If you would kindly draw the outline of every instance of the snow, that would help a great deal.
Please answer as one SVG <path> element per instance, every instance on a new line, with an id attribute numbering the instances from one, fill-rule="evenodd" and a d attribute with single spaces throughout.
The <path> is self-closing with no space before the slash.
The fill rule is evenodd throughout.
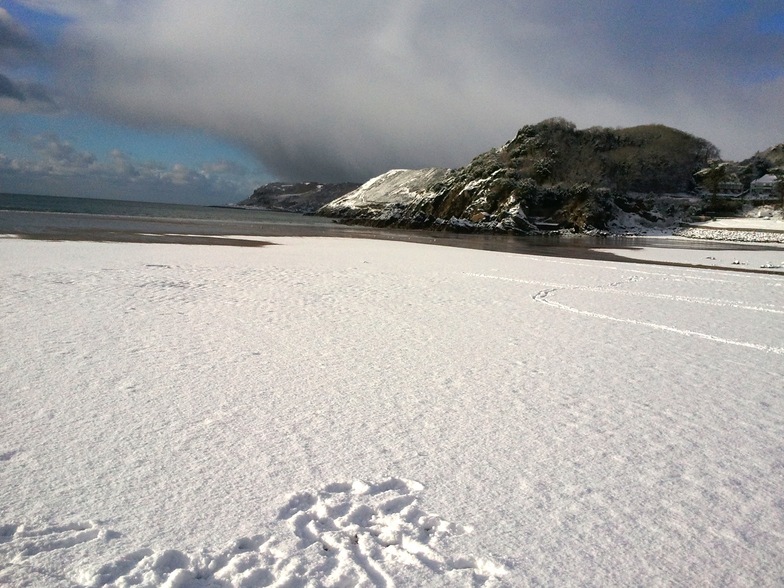
<path id="1" fill-rule="evenodd" d="M 638 236 L 642 235 L 649 236 L 656 236 L 671 235 L 673 231 L 677 226 L 677 219 L 670 219 L 659 222 L 653 222 L 645 219 L 639 215 L 634 213 L 625 212 L 618 208 L 614 213 L 614 219 L 608 223 L 608 228 L 612 234 Z"/>
<path id="2" fill-rule="evenodd" d="M 724 244 L 722 249 L 703 250 L 693 248 L 693 240 L 666 237 L 656 237 L 669 247 L 639 247 L 603 249 L 597 250 L 631 260 L 656 262 L 729 269 L 739 269 L 769 273 L 781 273 L 784 277 L 784 245 L 768 243 L 756 250 L 733 247 L 733 243 L 728 242 Z M 634 245 L 634 239 L 629 239 L 630 244 Z"/>
<path id="3" fill-rule="evenodd" d="M 698 239 L 721 241 L 755 243 L 784 243 L 784 232 L 724 229 L 695 227 L 685 227 L 674 232 L 676 236 Z"/>
<path id="4" fill-rule="evenodd" d="M 327 211 L 337 211 L 345 208 L 356 209 L 368 207 L 374 208 L 411 204 L 417 200 L 427 196 L 426 188 L 443 177 L 448 170 L 440 168 L 428 168 L 420 170 L 400 169 L 391 170 L 371 179 L 355 190 L 327 204 L 322 210 Z"/>
<path id="5" fill-rule="evenodd" d="M 777 176 L 771 174 L 767 174 L 751 182 L 752 186 L 773 186 L 778 180 Z"/>
<path id="6" fill-rule="evenodd" d="M 637 214 L 625 212 L 616 207 L 614 218 L 608 225 L 610 232 L 618 235 L 641 236 L 670 236 L 674 234 L 680 237 L 696 239 L 761 243 L 784 243 L 784 217 L 779 209 L 770 205 L 746 207 L 743 217 L 716 218 L 706 222 L 695 222 L 685 225 L 685 217 L 677 215 L 662 216 L 659 221 L 653 222 L 644 218 Z"/>
<path id="7" fill-rule="evenodd" d="M 781 585 L 784 574 L 784 279 L 774 274 L 575 260 L 360 239 L 268 238 L 274 244 L 255 249 L 216 246 L 0 240 L 0 398 L 0 583 L 16 586 L 256 586 Z M 666 249 L 675 262 L 688 253 Z"/>
<path id="8" fill-rule="evenodd" d="M 714 220 L 701 223 L 694 223 L 694 226 L 705 228 L 746 230 L 757 231 L 779 231 L 784 232 L 784 219 L 771 217 L 754 218 L 752 217 L 740 217 L 738 218 L 718 218 Z"/>
<path id="9" fill-rule="evenodd" d="M 764 243 L 784 243 L 784 221 L 779 210 L 772 211 L 770 206 L 754 208 L 758 216 L 752 216 L 733 218 L 718 218 L 704 223 L 695 223 L 676 232 L 679 236 L 712 240 L 747 242 Z M 767 214 L 762 216 L 762 212 L 767 210 Z"/>

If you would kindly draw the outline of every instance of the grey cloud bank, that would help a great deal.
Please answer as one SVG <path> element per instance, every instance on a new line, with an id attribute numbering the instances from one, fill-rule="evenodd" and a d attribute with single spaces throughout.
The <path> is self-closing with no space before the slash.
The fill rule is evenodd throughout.
<path id="1" fill-rule="evenodd" d="M 139 163 L 120 150 L 112 150 L 107 157 L 99 158 L 96 154 L 81 150 L 53 133 L 28 137 L 20 136 L 16 139 L 31 149 L 34 155 L 29 157 L 10 157 L 0 153 L 0 177 L 3 181 L 2 192 L 21 193 L 32 193 L 79 197 L 87 195 L 112 199 L 133 199 L 163 202 L 188 202 L 194 204 L 228 203 L 242 199 L 256 187 L 257 181 L 247 170 L 233 163 L 223 161 L 207 162 L 195 168 L 179 163 L 168 165 L 152 161 Z"/>
<path id="2" fill-rule="evenodd" d="M 16 81 L 0 73 L 0 112 L 21 112 L 44 113 L 55 112 L 59 109 L 55 101 L 50 96 L 46 87 L 40 84 L 24 81 Z"/>
<path id="3" fill-rule="evenodd" d="M 22 113 L 26 112 L 43 113 L 53 112 L 59 109 L 44 85 L 26 80 L 14 79 L 0 72 L 0 112 Z M 0 8 L 0 64 L 13 67 L 19 67 L 45 59 L 44 52 L 26 30 L 13 20 L 5 9 Z"/>
<path id="4" fill-rule="evenodd" d="M 511 138 L 520 126 L 553 116 L 563 116 L 582 126 L 627 126 L 659 121 L 713 141 L 727 158 L 742 158 L 784 140 L 781 103 L 784 92 L 784 33 L 759 26 L 782 9 L 774 2 L 728 3 L 662 1 L 650 7 L 628 2 L 510 2 L 420 1 L 315 3 L 304 1 L 167 0 L 96 4 L 85 0 L 30 0 L 27 5 L 68 15 L 72 20 L 59 49 L 57 94 L 72 107 L 135 126 L 200 128 L 251 150 L 272 174 L 282 179 L 362 180 L 395 167 L 460 166 L 476 154 Z"/>
<path id="5" fill-rule="evenodd" d="M 38 45 L 23 27 L 22 27 L 12 19 L 7 10 L 0 6 L 0 57 L 3 61 L 18 60 L 24 60 L 39 54 L 39 50 Z"/>

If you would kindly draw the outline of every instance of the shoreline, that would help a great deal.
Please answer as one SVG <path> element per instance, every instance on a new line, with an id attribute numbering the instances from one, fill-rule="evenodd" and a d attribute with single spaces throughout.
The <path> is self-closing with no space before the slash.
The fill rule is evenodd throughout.
<path id="1" fill-rule="evenodd" d="M 473 250 L 578 260 L 665 266 L 686 269 L 712 270 L 784 276 L 784 247 L 770 246 L 766 243 L 758 244 L 726 242 L 705 239 L 705 246 L 696 246 L 698 241 L 675 236 L 637 237 L 633 236 L 600 238 L 584 235 L 557 236 L 558 244 L 544 245 L 540 242 L 533 246 L 518 236 L 505 236 L 495 241 L 486 238 L 481 240 L 468 239 L 466 235 L 451 240 L 448 234 L 435 238 L 373 230 L 377 234 L 311 235 L 282 235 L 266 236 L 244 235 L 209 235 L 178 233 L 142 233 L 130 231 L 80 230 L 62 231 L 40 233 L 0 234 L 0 239 L 15 239 L 44 241 L 192 245 L 220 246 L 246 248 L 260 248 L 278 244 L 272 238 L 321 238 L 360 239 L 440 246 Z M 763 254 L 783 259 L 775 266 L 769 261 L 741 261 L 736 258 L 752 255 L 756 258 Z M 733 260 L 720 265 L 714 255 L 695 257 L 708 252 L 732 254 Z M 672 258 L 690 254 L 692 258 L 684 260 Z M 572 241 L 565 244 L 559 242 L 563 238 Z M 584 239 L 591 239 L 590 245 L 580 241 Z M 620 239 L 625 245 L 619 246 Z"/>
<path id="2" fill-rule="evenodd" d="M 708 227 L 697 225 L 690 225 L 677 229 L 672 235 L 692 239 L 728 242 L 759 243 L 784 244 L 784 230 L 764 230 L 724 227 Z"/>
<path id="3" fill-rule="evenodd" d="M 628 233 L 616 235 L 562 234 L 530 236 L 484 233 L 462 233 L 413 229 L 405 230 L 348 225 L 335 222 L 315 222 L 296 214 L 252 220 L 147 217 L 59 212 L 13 211 L 0 211 L 0 234 L 22 239 L 60 241 L 115 242 L 243 247 L 263 247 L 274 243 L 274 239 L 288 237 L 329 237 L 424 244 L 539 256 L 623 263 L 640 263 L 699 269 L 723 269 L 731 271 L 784 275 L 784 244 L 752 238 L 744 241 L 716 239 L 697 239 L 675 234 L 652 235 Z M 744 229 L 756 225 L 769 227 L 773 220 L 762 219 L 726 219 L 720 227 L 692 228 L 702 234 L 717 231 L 719 236 L 737 237 L 742 231 L 726 231 L 724 224 L 743 221 Z M 784 233 L 771 233 L 783 238 Z"/>

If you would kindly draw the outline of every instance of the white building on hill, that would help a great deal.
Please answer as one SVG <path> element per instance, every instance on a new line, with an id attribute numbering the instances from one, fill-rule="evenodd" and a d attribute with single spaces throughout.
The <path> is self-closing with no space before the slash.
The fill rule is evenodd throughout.
<path id="1" fill-rule="evenodd" d="M 749 194 L 749 198 L 754 200 L 770 198 L 773 197 L 773 191 L 778 179 L 774 174 L 767 174 L 751 182 Z"/>

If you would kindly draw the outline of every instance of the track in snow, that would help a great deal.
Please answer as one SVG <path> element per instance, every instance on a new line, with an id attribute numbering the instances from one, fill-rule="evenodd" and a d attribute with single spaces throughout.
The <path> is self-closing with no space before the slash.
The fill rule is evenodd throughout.
<path id="1" fill-rule="evenodd" d="M 474 273 L 466 274 L 474 277 L 543 287 L 531 295 L 533 300 L 557 309 L 581 315 L 612 322 L 631 324 L 648 328 L 750 349 L 767 353 L 784 354 L 784 347 L 733 339 L 691 329 L 641 319 L 621 317 L 587 310 L 555 300 L 556 295 L 560 292 L 575 291 L 654 300 L 663 303 L 683 303 L 726 308 L 732 310 L 747 311 L 772 315 L 784 315 L 784 307 L 772 304 L 764 305 L 747 303 L 743 301 L 714 298 L 686 296 L 635 290 L 620 290 L 621 286 L 635 283 L 645 278 L 651 280 L 664 277 L 675 277 L 680 280 L 715 280 L 693 275 L 677 275 L 638 271 L 628 278 L 610 283 L 601 287 L 561 283 L 552 283 L 539 280 L 530 280 Z M 717 283 L 727 280 L 716 279 Z M 773 321 L 779 317 L 771 317 Z"/>
<path id="2" fill-rule="evenodd" d="M 238 539 L 222 550 L 187 553 L 175 549 L 159 550 L 140 548 L 95 569 L 81 569 L 72 581 L 81 586 L 181 586 L 198 587 L 293 586 L 362 586 L 390 587 L 398 583 L 441 581 L 478 586 L 495 586 L 507 570 L 491 561 L 472 556 L 448 553 L 448 538 L 470 532 L 468 528 L 446 521 L 423 510 L 419 503 L 420 483 L 399 478 L 390 478 L 376 483 L 356 482 L 328 484 L 319 490 L 294 493 L 279 510 L 275 522 L 289 531 L 288 535 L 270 532 Z M 55 550 L 66 550 L 94 540 L 109 540 L 117 534 L 92 522 L 31 529 L 25 526 L 7 525 L 0 528 L 0 582 L 10 582 L 36 571 L 52 579 L 37 563 L 37 555 Z"/>

